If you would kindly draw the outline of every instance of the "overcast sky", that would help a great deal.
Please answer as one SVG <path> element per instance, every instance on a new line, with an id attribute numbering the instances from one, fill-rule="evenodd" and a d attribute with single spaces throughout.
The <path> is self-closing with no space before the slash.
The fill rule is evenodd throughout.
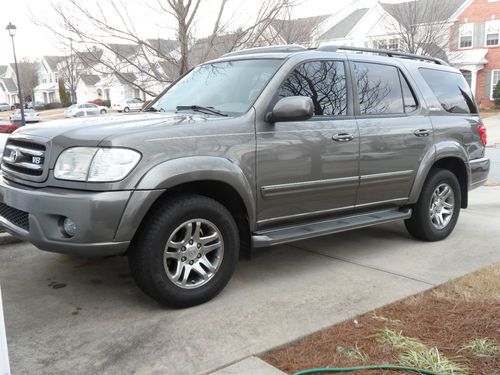
<path id="1" fill-rule="evenodd" d="M 0 64 L 5 64 L 13 61 L 11 39 L 4 27 L 10 22 L 17 26 L 17 32 L 15 38 L 18 60 L 24 57 L 37 58 L 43 55 L 55 55 L 63 52 L 48 30 L 33 23 L 32 17 L 41 20 L 51 20 L 53 23 L 55 19 L 50 5 L 56 0 L 0 0 Z M 121 2 L 133 16 L 134 21 L 139 32 L 145 37 L 152 37 L 175 38 L 175 33 L 171 26 L 171 20 L 167 20 L 165 16 L 158 14 L 153 14 L 152 10 L 139 1 L 135 0 L 116 0 Z M 301 0 L 304 2 L 294 9 L 294 17 L 303 17 L 333 13 L 346 6 L 352 5 L 355 1 L 345 0 Z M 228 15 L 234 15 L 234 24 L 248 22 L 248 14 L 255 10 L 255 0 L 229 0 Z M 196 32 L 200 37 L 210 33 L 210 19 L 213 19 L 219 0 L 204 0 L 204 5 L 200 10 L 207 21 L 199 21 L 196 26 Z M 108 11 L 106 15 L 118 22 L 112 11 Z M 376 0 L 357 0 L 367 4 L 371 3 Z M 95 0 L 86 0 L 91 8 Z M 107 0 L 99 0 L 100 4 L 106 4 Z M 65 0 L 58 0 L 61 4 L 65 4 Z M 155 4 L 154 0 L 148 3 Z"/>

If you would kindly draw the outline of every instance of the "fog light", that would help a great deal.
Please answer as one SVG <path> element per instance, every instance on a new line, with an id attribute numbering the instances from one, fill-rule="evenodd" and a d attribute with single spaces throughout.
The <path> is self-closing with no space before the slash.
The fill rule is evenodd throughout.
<path id="1" fill-rule="evenodd" d="M 73 237 L 76 233 L 76 224 L 69 218 L 65 218 L 63 222 L 63 227 L 65 234 L 69 236 L 69 237 Z"/>

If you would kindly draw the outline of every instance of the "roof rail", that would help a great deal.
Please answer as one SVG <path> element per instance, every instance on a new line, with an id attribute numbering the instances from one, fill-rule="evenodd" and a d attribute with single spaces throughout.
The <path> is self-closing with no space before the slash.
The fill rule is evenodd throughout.
<path id="1" fill-rule="evenodd" d="M 317 48 L 318 51 L 323 51 L 336 52 L 339 50 L 353 51 L 360 52 L 367 52 L 381 54 L 386 55 L 390 57 L 396 57 L 427 61 L 434 62 L 435 64 L 448 66 L 449 64 L 442 60 L 438 58 L 427 56 L 402 52 L 392 50 L 369 48 L 362 47 L 344 46 L 328 45 L 324 45 Z"/>
<path id="2" fill-rule="evenodd" d="M 306 48 L 300 45 L 294 44 L 287 45 L 279 45 L 260 47 L 246 49 L 227 53 L 221 56 L 224 57 L 237 56 L 244 55 L 260 53 L 287 53 L 304 51 L 308 50 Z"/>

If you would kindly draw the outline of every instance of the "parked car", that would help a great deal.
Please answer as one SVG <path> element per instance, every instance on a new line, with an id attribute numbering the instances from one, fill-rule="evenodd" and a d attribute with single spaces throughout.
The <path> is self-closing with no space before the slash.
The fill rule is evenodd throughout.
<path id="1" fill-rule="evenodd" d="M 121 102 L 115 103 L 112 106 L 113 109 L 119 112 L 121 112 L 140 111 L 143 107 L 144 102 L 138 99 L 129 99 Z"/>
<path id="2" fill-rule="evenodd" d="M 486 132 L 469 86 L 460 71 L 435 58 L 381 50 L 358 49 L 325 45 L 311 51 L 299 46 L 274 46 L 235 52 L 196 67 L 155 99 L 140 114 L 123 117 L 96 118 L 85 121 L 85 132 L 78 121 L 60 122 L 55 126 L 19 129 L 7 140 L 0 179 L 0 222 L 7 230 L 45 250 L 81 256 L 127 255 L 132 274 L 142 291 L 162 304 L 185 308 L 210 300 L 224 288 L 233 274 L 240 252 L 249 253 L 254 248 L 262 248 L 368 226 L 403 220 L 411 236 L 424 241 L 444 240 L 454 229 L 461 209 L 468 207 L 468 191 L 485 183 L 491 162 L 485 156 Z"/>
<path id="3" fill-rule="evenodd" d="M 99 106 L 95 104 L 91 103 L 84 103 L 80 104 L 74 104 L 67 108 L 64 112 L 64 116 L 68 118 L 75 117 L 81 117 L 92 116 L 103 115 L 108 112 L 108 108 L 103 106 Z"/>
<path id="4" fill-rule="evenodd" d="M 31 109 L 24 109 L 25 122 L 28 123 L 36 123 L 40 121 L 40 119 L 39 115 L 35 110 Z M 22 110 L 18 109 L 10 116 L 10 120 L 14 122 L 14 121 L 17 122 L 21 121 L 21 111 Z"/>
<path id="5" fill-rule="evenodd" d="M 44 109 L 45 107 L 45 103 L 41 101 L 35 101 L 34 103 L 32 102 L 28 102 L 27 104 L 27 108 L 32 109 Z"/>
<path id="6" fill-rule="evenodd" d="M 9 104 L 10 103 L 0 102 L 0 111 L 6 111 L 13 110 L 15 109 L 15 105 Z"/>

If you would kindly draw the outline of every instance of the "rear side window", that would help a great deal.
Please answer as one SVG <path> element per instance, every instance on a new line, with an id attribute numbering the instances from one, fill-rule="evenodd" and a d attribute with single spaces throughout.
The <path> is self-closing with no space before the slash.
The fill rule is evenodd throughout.
<path id="1" fill-rule="evenodd" d="M 415 98 L 415 96 L 407 80 L 400 71 L 399 76 L 401 84 L 403 96 L 404 108 L 405 112 L 408 113 L 415 111 L 417 108 L 417 102 Z"/>
<path id="2" fill-rule="evenodd" d="M 314 116 L 334 116 L 347 114 L 347 88 L 344 63 L 339 61 L 320 61 L 307 62 L 298 66 L 282 84 L 279 89 L 278 94 L 280 98 L 291 96 L 306 96 L 312 99 L 314 106 Z"/>
<path id="3" fill-rule="evenodd" d="M 420 71 L 423 77 L 439 101 L 443 109 L 450 113 L 464 114 L 473 113 L 478 113 L 477 107 L 474 100 L 470 89 L 464 77 L 459 73 L 437 70 L 433 69 L 421 68 Z"/>
<path id="4" fill-rule="evenodd" d="M 398 69 L 392 66 L 370 63 L 355 62 L 354 66 L 360 110 L 360 115 L 385 114 L 401 114 L 405 113 L 401 86 L 400 82 Z"/>

